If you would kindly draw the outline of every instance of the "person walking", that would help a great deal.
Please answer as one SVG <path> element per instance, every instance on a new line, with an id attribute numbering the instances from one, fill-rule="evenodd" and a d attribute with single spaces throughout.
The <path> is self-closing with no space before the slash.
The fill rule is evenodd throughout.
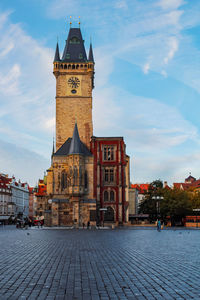
<path id="1" fill-rule="evenodd" d="M 160 233 L 161 229 L 161 221 L 159 219 L 157 222 L 157 231 L 159 231 Z"/>
<path id="2" fill-rule="evenodd" d="M 88 221 L 87 224 L 87 229 L 90 229 L 90 221 Z"/>

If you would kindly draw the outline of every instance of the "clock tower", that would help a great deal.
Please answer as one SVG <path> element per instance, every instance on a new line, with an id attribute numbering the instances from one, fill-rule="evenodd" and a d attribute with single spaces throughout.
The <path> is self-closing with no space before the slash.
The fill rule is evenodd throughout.
<path id="1" fill-rule="evenodd" d="M 89 148 L 90 146 L 90 139 L 93 134 L 92 111 L 92 90 L 94 87 L 94 63 L 92 47 L 90 44 L 89 54 L 87 58 L 83 39 L 80 28 L 70 28 L 62 58 L 60 58 L 58 43 L 57 44 L 54 61 L 54 67 L 53 72 L 56 78 L 56 151 L 62 146 L 67 139 L 73 135 L 73 129 L 76 122 L 78 127 L 81 141 Z"/>
<path id="2" fill-rule="evenodd" d="M 93 137 L 92 109 L 92 91 L 94 87 L 94 63 L 92 47 L 91 45 L 87 57 L 80 28 L 70 28 L 63 54 L 61 59 L 58 44 L 57 45 L 53 64 L 54 64 L 53 72 L 56 79 L 56 149 L 53 148 L 51 159 L 51 165 L 47 172 L 47 193 L 45 199 L 45 207 L 44 218 L 46 226 L 74 226 L 78 228 L 84 224 L 88 224 L 92 225 L 108 223 L 107 225 L 127 222 L 128 218 L 128 199 L 130 182 L 129 175 L 129 158 L 126 154 L 126 147 L 122 137 Z"/>

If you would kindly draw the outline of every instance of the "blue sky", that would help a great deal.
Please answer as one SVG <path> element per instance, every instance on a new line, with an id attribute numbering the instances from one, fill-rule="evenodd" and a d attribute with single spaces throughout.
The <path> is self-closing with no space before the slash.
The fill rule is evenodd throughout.
<path id="1" fill-rule="evenodd" d="M 57 38 L 62 52 L 69 27 L 69 17 L 72 16 L 72 26 L 76 27 L 80 15 L 82 32 L 87 50 L 91 39 L 93 44 L 95 61 L 95 88 L 93 96 L 93 112 L 94 136 L 124 136 L 128 153 L 131 158 L 131 182 L 149 182 L 159 178 L 170 183 L 183 181 L 190 173 L 199 179 L 200 161 L 200 120 L 199 116 L 200 106 L 200 0 L 194 0 L 87 0 L 47 0 L 1 0 L 0 8 L 0 171 L 17 177 L 34 185 L 50 165 L 50 157 L 52 149 L 52 138 L 55 133 L 55 79 L 52 73 L 52 64 Z"/>

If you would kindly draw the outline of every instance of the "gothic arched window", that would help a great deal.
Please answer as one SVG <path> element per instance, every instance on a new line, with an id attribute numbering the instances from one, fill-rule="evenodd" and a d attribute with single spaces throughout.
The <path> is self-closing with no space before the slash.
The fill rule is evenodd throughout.
<path id="1" fill-rule="evenodd" d="M 115 200 L 115 195 L 114 191 L 111 191 L 110 194 L 110 202 L 114 202 Z"/>
<path id="2" fill-rule="evenodd" d="M 104 202 L 108 202 L 109 200 L 109 196 L 108 191 L 104 191 Z"/>

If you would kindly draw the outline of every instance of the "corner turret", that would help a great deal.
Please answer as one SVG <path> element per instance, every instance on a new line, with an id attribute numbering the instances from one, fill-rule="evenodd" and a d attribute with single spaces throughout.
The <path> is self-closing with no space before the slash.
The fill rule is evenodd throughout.
<path id="1" fill-rule="evenodd" d="M 56 50 L 54 60 L 54 62 L 59 62 L 60 61 L 60 57 L 59 50 L 58 41 L 57 43 Z"/>
<path id="2" fill-rule="evenodd" d="M 91 62 L 95 63 L 94 62 L 94 58 L 93 53 L 92 44 L 90 43 L 89 53 L 88 57 L 88 61 Z"/>

